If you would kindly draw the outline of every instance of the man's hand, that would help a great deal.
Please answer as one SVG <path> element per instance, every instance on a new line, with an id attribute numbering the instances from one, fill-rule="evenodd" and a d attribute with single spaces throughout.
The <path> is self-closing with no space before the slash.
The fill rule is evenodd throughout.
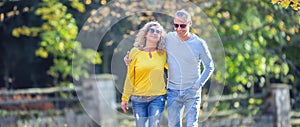
<path id="1" fill-rule="evenodd" d="M 124 56 L 124 61 L 127 67 L 130 63 L 131 61 L 131 59 L 129 59 L 129 51 L 127 51 L 127 53 L 125 57 Z"/>
<path id="2" fill-rule="evenodd" d="M 124 113 L 126 113 L 128 109 L 128 102 L 122 101 L 121 106 L 122 109 Z"/>

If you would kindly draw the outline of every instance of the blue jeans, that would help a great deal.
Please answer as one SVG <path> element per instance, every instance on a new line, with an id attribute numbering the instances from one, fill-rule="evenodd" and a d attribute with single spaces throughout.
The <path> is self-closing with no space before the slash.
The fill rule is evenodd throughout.
<path id="1" fill-rule="evenodd" d="M 198 127 L 198 113 L 200 109 L 201 97 L 201 88 L 197 90 L 198 89 L 191 88 L 187 88 L 189 89 L 182 90 L 178 90 L 168 89 L 167 96 L 168 119 L 168 127 L 182 127 L 182 121 L 181 123 L 182 117 L 180 116 L 184 116 L 186 119 L 186 127 Z M 184 106 L 184 112 L 180 112 L 183 108 Z"/>
<path id="2" fill-rule="evenodd" d="M 149 127 L 159 127 L 160 125 L 160 119 L 164 109 L 165 105 L 166 96 L 164 95 L 160 95 L 162 96 L 152 96 L 148 97 L 144 96 L 131 96 L 132 107 L 133 109 L 133 114 L 135 118 L 136 123 L 136 127 L 145 127 L 147 126 L 146 123 L 148 119 Z"/>

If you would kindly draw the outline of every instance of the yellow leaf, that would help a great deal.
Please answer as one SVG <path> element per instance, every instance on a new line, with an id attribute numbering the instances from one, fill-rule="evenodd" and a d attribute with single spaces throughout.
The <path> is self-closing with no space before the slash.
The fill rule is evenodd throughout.
<path id="1" fill-rule="evenodd" d="M 283 7 L 287 8 L 290 4 L 290 1 L 289 0 L 285 0 L 280 3 Z"/>
<path id="2" fill-rule="evenodd" d="M 281 69 L 284 75 L 287 75 L 289 71 L 289 66 L 285 63 L 284 62 L 281 66 Z"/>
<path id="3" fill-rule="evenodd" d="M 14 30 L 13 28 L 12 34 L 13 36 L 18 37 L 20 36 L 19 32 L 19 28 L 15 28 Z"/>
<path id="4" fill-rule="evenodd" d="M 273 21 L 273 17 L 271 15 L 267 15 L 266 17 L 267 21 L 272 22 Z"/>
<path id="5" fill-rule="evenodd" d="M 251 98 L 248 100 L 249 104 L 254 104 L 255 100 L 256 99 Z"/>
<path id="6" fill-rule="evenodd" d="M 299 3 L 295 3 L 290 6 L 295 10 L 299 10 L 300 8 L 300 4 Z"/>
<path id="7" fill-rule="evenodd" d="M 43 58 L 47 58 L 48 56 L 48 52 L 41 48 L 37 50 L 36 50 L 35 54 L 38 56 L 42 57 Z"/>
<path id="8" fill-rule="evenodd" d="M 238 31 L 240 29 L 239 25 L 233 25 L 232 29 L 233 27 L 233 30 Z"/>
<path id="9" fill-rule="evenodd" d="M 278 0 L 272 0 L 272 4 L 274 4 L 278 3 Z"/>
<path id="10" fill-rule="evenodd" d="M 63 42 L 60 42 L 59 45 L 59 47 L 58 47 L 60 51 L 64 51 L 64 47 L 65 47 Z"/>
<path id="11" fill-rule="evenodd" d="M 82 5 L 83 6 L 79 6 L 78 9 L 79 12 L 84 12 L 85 11 L 85 7 Z"/>
<path id="12" fill-rule="evenodd" d="M 101 0 L 101 4 L 104 5 L 106 4 L 106 0 Z"/>
<path id="13" fill-rule="evenodd" d="M 30 30 L 28 27 L 23 26 L 22 29 L 22 34 L 27 35 L 25 36 L 30 36 L 31 31 Z"/>

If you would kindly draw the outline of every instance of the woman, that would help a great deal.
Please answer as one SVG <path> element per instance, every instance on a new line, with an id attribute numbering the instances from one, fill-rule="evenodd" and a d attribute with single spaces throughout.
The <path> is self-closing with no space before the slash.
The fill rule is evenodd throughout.
<path id="1" fill-rule="evenodd" d="M 135 41 L 134 46 L 130 51 L 129 58 L 132 60 L 128 68 L 122 96 L 122 101 L 121 106 L 123 111 L 126 112 L 128 108 L 128 104 L 129 98 L 131 99 L 133 111 L 136 123 L 136 127 L 142 127 L 146 126 L 146 122 L 148 119 L 149 127 L 159 127 L 160 123 L 160 118 L 165 106 L 166 92 L 166 88 L 163 75 L 164 75 L 164 68 L 166 64 L 165 39 L 164 40 L 165 32 L 162 26 L 158 22 L 152 21 L 145 24 L 143 28 L 140 29 L 136 37 Z"/>

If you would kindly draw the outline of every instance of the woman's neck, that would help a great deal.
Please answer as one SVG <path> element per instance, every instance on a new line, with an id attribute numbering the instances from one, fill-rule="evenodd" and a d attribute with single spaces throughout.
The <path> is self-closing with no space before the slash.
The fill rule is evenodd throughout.
<path id="1" fill-rule="evenodd" d="M 157 48 L 156 44 L 152 43 L 154 44 L 150 43 L 146 43 L 146 46 L 142 49 L 145 51 L 151 52 L 157 49 Z"/>
<path id="2" fill-rule="evenodd" d="M 155 43 L 146 43 L 145 47 L 150 48 L 156 48 L 157 44 Z"/>

